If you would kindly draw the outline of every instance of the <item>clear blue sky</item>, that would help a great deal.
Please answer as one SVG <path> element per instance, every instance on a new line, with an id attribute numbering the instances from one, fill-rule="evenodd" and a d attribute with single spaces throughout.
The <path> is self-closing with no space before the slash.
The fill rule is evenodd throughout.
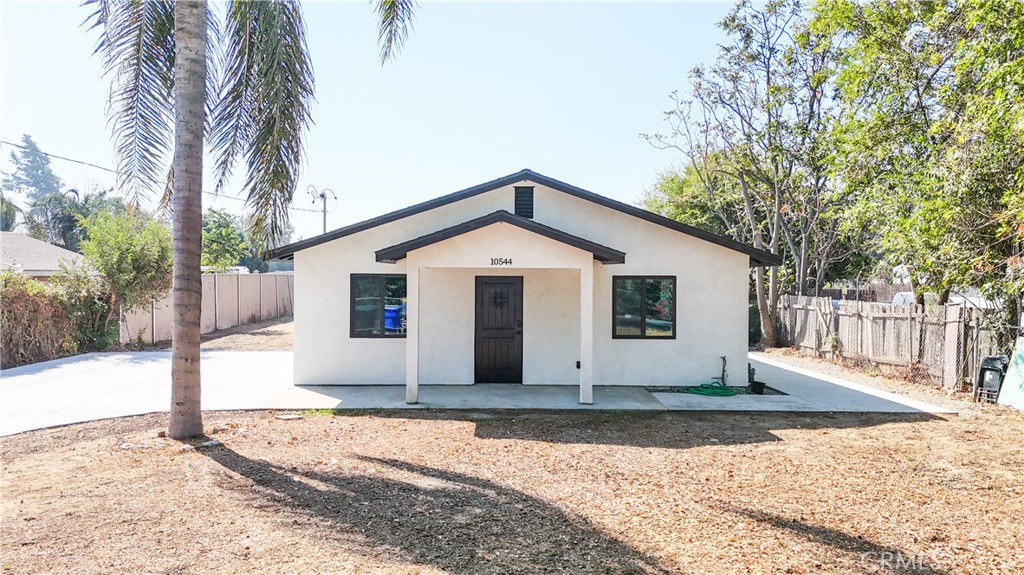
<path id="1" fill-rule="evenodd" d="M 328 228 L 343 226 L 526 168 L 634 204 L 660 171 L 678 162 L 676 154 L 651 148 L 637 134 L 663 130 L 662 112 L 670 107 L 669 92 L 688 90 L 686 74 L 696 64 L 711 62 L 724 37 L 715 24 L 730 8 L 732 3 L 421 3 L 413 33 L 396 61 L 380 66 L 374 18 L 368 3 L 315 2 L 304 5 L 317 86 L 314 120 L 306 141 L 307 160 L 296 195 L 296 207 L 313 208 L 306 186 L 333 188 L 341 202 L 328 217 Z M 31 134 L 43 150 L 113 168 L 115 162 L 105 114 L 108 86 L 97 57 L 91 54 L 97 36 L 80 25 L 90 12 L 76 3 L 0 2 L 0 138 L 17 143 L 23 133 Z M 51 165 L 70 187 L 87 188 L 92 184 L 112 185 L 114 177 L 101 171 L 55 160 Z M 320 214 L 295 212 L 296 238 L 320 234 Z M 204 205 L 241 211 L 242 202 L 204 196 Z M 9 146 L 2 146 L 0 169 L 9 170 Z"/>

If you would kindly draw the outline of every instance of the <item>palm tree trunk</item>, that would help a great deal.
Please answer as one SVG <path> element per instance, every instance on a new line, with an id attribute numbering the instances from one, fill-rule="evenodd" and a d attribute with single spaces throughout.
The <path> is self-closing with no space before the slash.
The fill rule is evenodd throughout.
<path id="1" fill-rule="evenodd" d="M 175 60 L 174 68 L 175 136 L 172 197 L 174 266 L 173 275 L 172 391 L 168 435 L 177 439 L 195 437 L 203 434 L 201 406 L 200 355 L 201 275 L 200 271 L 202 188 L 206 86 L 206 68 L 205 51 L 207 39 L 206 4 L 204 0 L 178 0 L 174 5 Z"/>

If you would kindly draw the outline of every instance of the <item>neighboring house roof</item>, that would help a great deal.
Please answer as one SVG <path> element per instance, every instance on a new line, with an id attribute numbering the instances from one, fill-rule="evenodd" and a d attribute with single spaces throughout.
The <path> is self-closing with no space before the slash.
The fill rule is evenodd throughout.
<path id="1" fill-rule="evenodd" d="M 84 257 L 77 253 L 36 239 L 24 234 L 13 232 L 0 232 L 0 269 L 12 269 L 30 276 L 49 276 L 60 270 L 60 262 L 64 261 L 70 264 L 79 264 L 84 262 Z"/>
<path id="2" fill-rule="evenodd" d="M 527 218 L 515 215 L 505 210 L 500 210 L 490 214 L 414 239 L 376 251 L 377 262 L 393 263 L 406 257 L 407 253 L 466 233 L 499 223 L 506 223 L 585 251 L 591 252 L 596 260 L 604 264 L 625 263 L 625 253 L 539 223 Z"/>
<path id="3" fill-rule="evenodd" d="M 567 194 L 709 242 L 750 256 L 752 266 L 779 265 L 783 262 L 780 256 L 716 234 L 687 225 L 637 207 L 605 197 L 529 170 L 525 169 L 518 172 L 444 196 L 402 209 L 368 220 L 340 228 L 330 232 L 271 250 L 268 255 L 270 259 L 291 258 L 296 252 L 440 207 L 523 181 L 530 181 Z"/>

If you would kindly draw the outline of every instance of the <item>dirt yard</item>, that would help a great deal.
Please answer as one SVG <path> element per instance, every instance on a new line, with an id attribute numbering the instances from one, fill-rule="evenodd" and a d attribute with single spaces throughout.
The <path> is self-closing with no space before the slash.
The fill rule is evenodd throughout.
<path id="1" fill-rule="evenodd" d="M 213 332 L 202 336 L 201 344 L 202 350 L 268 351 L 285 350 L 292 350 L 294 331 L 294 324 L 291 316 L 252 324 L 237 326 L 229 329 Z M 161 349 L 169 349 L 170 341 L 164 341 L 157 344 L 154 348 Z"/>
<path id="2" fill-rule="evenodd" d="M 206 413 L 207 436 L 224 444 L 208 447 L 159 437 L 166 415 L 108 420 L 0 438 L 0 562 L 5 573 L 333 573 L 425 574 L 804 573 L 1007 574 L 1024 572 L 1019 542 L 1024 539 L 1024 414 L 997 406 L 976 407 L 938 390 L 857 373 L 782 351 L 771 356 L 963 410 L 959 416 L 829 414 L 599 413 L 475 413 L 458 411 L 305 413 L 297 420 L 279 420 L 273 412 Z M 203 344 L 206 349 L 291 349 L 291 323 L 281 320 L 220 333 Z"/>
<path id="3" fill-rule="evenodd" d="M 0 438 L 3 496 L 0 560 L 6 573 L 455 573 L 460 574 L 595 573 L 1021 573 L 1024 567 L 1019 551 L 1024 532 L 1024 453 L 1021 449 L 1024 416 L 995 406 L 968 417 L 674 413 L 670 414 L 398 412 L 336 415 L 311 412 L 294 421 L 278 420 L 273 413 L 207 413 L 207 434 L 224 445 L 197 448 L 157 436 L 167 416 L 159 415 L 96 422 Z"/>

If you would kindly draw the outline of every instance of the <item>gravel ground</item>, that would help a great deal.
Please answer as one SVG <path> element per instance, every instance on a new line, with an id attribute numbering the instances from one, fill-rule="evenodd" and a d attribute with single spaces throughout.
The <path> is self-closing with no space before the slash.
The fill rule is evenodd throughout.
<path id="1" fill-rule="evenodd" d="M 1024 568 L 1018 549 L 1024 533 L 1024 454 L 1020 448 L 1024 415 L 995 407 L 982 409 L 972 418 L 859 414 L 541 413 L 396 412 L 331 414 L 306 413 L 302 419 L 284 422 L 269 412 L 207 413 L 207 434 L 224 445 L 198 448 L 157 436 L 166 416 L 156 415 L 89 423 L 0 438 L 4 511 L 0 531 L 0 558 L 6 573 L 446 573 L 469 574 L 544 573 L 1020 573 Z"/>

